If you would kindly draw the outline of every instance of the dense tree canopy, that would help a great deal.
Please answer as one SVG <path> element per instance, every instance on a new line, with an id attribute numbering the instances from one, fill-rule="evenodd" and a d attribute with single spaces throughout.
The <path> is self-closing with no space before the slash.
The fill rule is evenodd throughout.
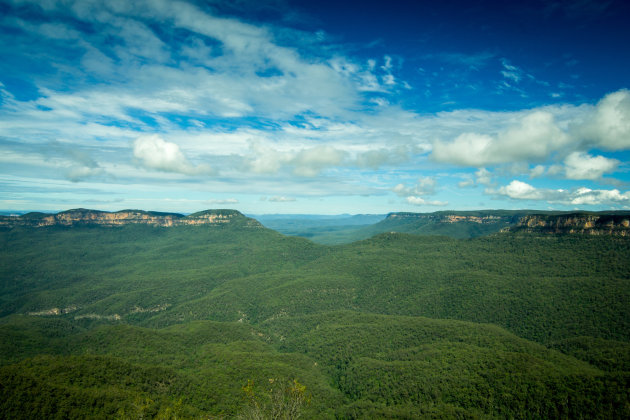
<path id="1" fill-rule="evenodd" d="M 630 240 L 626 237 L 505 233 L 471 239 L 389 233 L 334 248 L 239 223 L 225 226 L 184 226 L 168 228 L 150 226 L 13 228 L 0 231 L 0 411 L 8 418 L 220 418 L 269 413 L 274 402 L 284 404 L 301 389 L 300 415 L 305 418 L 576 418 L 620 418 L 630 416 Z"/>

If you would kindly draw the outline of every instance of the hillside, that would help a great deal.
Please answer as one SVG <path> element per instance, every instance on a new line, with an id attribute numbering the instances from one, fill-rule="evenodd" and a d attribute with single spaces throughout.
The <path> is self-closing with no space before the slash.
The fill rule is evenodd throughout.
<path id="1" fill-rule="evenodd" d="M 348 243 L 369 238 L 377 234 L 390 232 L 407 233 L 418 235 L 441 235 L 460 239 L 484 236 L 503 231 L 547 233 L 573 233 L 615 235 L 627 235 L 629 231 L 630 212 L 557 212 L 533 210 L 481 210 L 479 211 L 442 211 L 431 213 L 391 213 L 372 224 L 366 222 L 374 219 L 359 218 L 355 223 L 342 223 L 346 218 L 333 219 L 333 221 L 315 219 L 306 221 L 302 218 L 271 218 L 263 224 L 284 234 L 306 237 L 318 243 L 331 245 Z"/>
<path id="2" fill-rule="evenodd" d="M 311 402 L 303 407 L 304 418 L 522 418 L 622 418 L 630 416 L 630 260 L 630 237 L 615 234 L 551 233 L 547 230 L 520 229 L 469 239 L 390 233 L 342 246 L 328 247 L 297 237 L 286 237 L 234 212 L 209 211 L 188 216 L 149 213 L 142 223 L 94 223 L 90 212 L 74 211 L 88 216 L 64 218 L 57 224 L 4 226 L 0 234 L 0 410 L 11 418 L 156 418 L 231 418 L 245 412 L 250 402 L 242 389 L 252 380 L 257 401 L 271 403 L 269 389 L 294 378 L 306 386 Z M 440 223 L 455 228 L 461 223 L 502 224 L 503 220 L 470 213 L 463 222 L 448 213 Z M 160 224 L 154 220 L 221 220 L 224 214 L 228 222 Z"/>

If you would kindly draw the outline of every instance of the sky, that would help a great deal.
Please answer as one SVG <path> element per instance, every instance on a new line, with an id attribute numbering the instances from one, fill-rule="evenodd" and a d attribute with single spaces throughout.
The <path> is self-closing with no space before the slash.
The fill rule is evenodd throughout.
<path id="1" fill-rule="evenodd" d="M 0 0 L 0 211 L 59 211 L 79 207 L 111 211 L 137 209 L 186 213 L 213 208 L 232 208 L 248 214 L 379 214 L 398 211 L 421 212 L 486 209 L 629 210 L 630 201 L 630 2 L 623 0 L 437 1 L 145 0 Z"/>

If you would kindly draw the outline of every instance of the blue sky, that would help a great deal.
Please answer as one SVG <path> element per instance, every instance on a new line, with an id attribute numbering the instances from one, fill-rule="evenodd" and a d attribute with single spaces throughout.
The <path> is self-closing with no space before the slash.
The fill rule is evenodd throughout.
<path id="1" fill-rule="evenodd" d="M 59 210 L 82 207 L 106 210 L 137 209 L 188 212 L 211 208 L 234 208 L 246 213 L 314 213 L 323 214 L 484 209 L 630 209 L 630 47 L 630 4 L 625 1 L 532 1 L 524 2 L 416 1 L 184 1 L 0 0 L 0 210 Z"/>

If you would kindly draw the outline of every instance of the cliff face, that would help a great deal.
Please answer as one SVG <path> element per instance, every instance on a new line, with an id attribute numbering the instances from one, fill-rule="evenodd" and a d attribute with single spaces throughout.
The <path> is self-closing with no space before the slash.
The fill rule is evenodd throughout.
<path id="1" fill-rule="evenodd" d="M 428 225 L 445 227 L 450 225 L 450 229 L 465 229 L 475 225 L 484 230 L 484 235 L 499 231 L 508 232 L 546 233 L 630 236 L 630 212 L 541 212 L 529 210 L 508 211 L 504 210 L 486 210 L 482 211 L 446 212 L 424 213 L 390 213 L 385 221 L 402 224 Z"/>
<path id="2" fill-rule="evenodd" d="M 624 214 L 602 214 L 572 213 L 574 214 L 552 215 L 537 215 L 533 214 L 522 217 L 515 226 L 509 228 L 510 231 L 523 232 L 558 233 L 577 233 L 593 235 L 605 235 L 630 236 L 630 215 Z"/>
<path id="3" fill-rule="evenodd" d="M 387 219 L 394 220 L 408 220 L 423 221 L 435 223 L 449 223 L 449 224 L 466 222 L 470 223 L 485 224 L 508 223 L 514 220 L 514 215 L 507 215 L 475 213 L 470 214 L 458 213 L 437 212 L 435 213 L 390 213 L 387 217 Z"/>
<path id="4" fill-rule="evenodd" d="M 110 227 L 134 224 L 140 224 L 165 227 L 191 225 L 220 225 L 234 223 L 247 227 L 263 227 L 257 221 L 246 217 L 236 210 L 209 210 L 185 216 L 180 214 L 151 212 L 136 210 L 125 210 L 117 212 L 109 212 L 81 209 L 74 209 L 55 214 L 31 213 L 20 216 L 0 216 L 0 227 L 14 227 L 18 226 L 33 227 L 89 225 L 94 225 Z"/>

